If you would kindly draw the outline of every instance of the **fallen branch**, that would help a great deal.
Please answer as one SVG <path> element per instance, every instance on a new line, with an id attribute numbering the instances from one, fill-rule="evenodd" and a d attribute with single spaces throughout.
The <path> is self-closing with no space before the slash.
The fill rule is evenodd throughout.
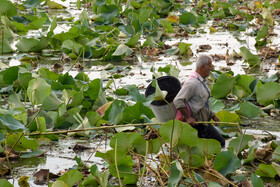
<path id="1" fill-rule="evenodd" d="M 46 132 L 30 133 L 26 133 L 25 135 L 33 136 L 36 135 L 42 135 L 59 134 L 66 134 L 70 132 L 88 131 L 95 130 L 109 129 L 112 128 L 127 127 L 148 126 L 157 125 L 161 125 L 165 124 L 165 122 L 163 123 L 145 123 L 135 124 L 117 125 L 112 125 L 97 127 L 88 128 L 82 129 L 66 130 L 62 131 Z M 239 125 L 239 123 L 229 122 L 225 122 L 207 121 L 202 121 L 198 122 L 195 122 L 195 124 L 205 124 L 209 123 L 224 124 L 235 125 Z"/>

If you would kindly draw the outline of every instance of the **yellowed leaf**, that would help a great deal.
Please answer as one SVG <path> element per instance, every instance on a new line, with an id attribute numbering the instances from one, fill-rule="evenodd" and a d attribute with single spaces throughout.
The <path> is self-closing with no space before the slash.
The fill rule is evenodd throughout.
<path id="1" fill-rule="evenodd" d="M 263 8 L 262 15 L 263 19 L 270 25 L 272 26 L 274 24 L 274 20 L 271 13 L 269 9 L 265 8 Z"/>
<path id="2" fill-rule="evenodd" d="M 219 31 L 215 28 L 213 27 L 212 27 L 209 28 L 211 34 L 212 33 Z"/>
<path id="3" fill-rule="evenodd" d="M 263 7 L 261 2 L 257 1 L 253 2 L 255 3 L 255 7 L 258 8 L 262 9 Z"/>
<path id="4" fill-rule="evenodd" d="M 177 23 L 179 22 L 179 17 L 175 15 L 172 15 L 168 17 L 167 20 L 167 21 Z"/>

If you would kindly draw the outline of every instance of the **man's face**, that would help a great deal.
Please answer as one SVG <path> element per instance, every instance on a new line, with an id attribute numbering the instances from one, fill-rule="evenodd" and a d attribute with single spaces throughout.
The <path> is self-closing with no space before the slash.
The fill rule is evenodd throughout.
<path id="1" fill-rule="evenodd" d="M 206 77 L 209 76 L 210 72 L 214 69 L 214 66 L 213 66 L 211 61 L 209 61 L 208 65 L 205 65 L 204 68 L 204 72 Z"/>

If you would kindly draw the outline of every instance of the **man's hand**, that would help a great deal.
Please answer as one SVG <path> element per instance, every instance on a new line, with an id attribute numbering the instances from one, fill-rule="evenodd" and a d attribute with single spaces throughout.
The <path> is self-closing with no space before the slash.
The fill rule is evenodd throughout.
<path id="1" fill-rule="evenodd" d="M 217 122 L 219 122 L 220 121 L 218 117 L 215 115 L 212 119 Z M 216 126 L 219 126 L 219 124 L 217 123 L 213 124 Z"/>
<path id="2" fill-rule="evenodd" d="M 193 126 L 197 125 L 195 124 L 196 120 L 192 117 L 190 117 L 186 119 L 186 122 L 192 126 Z"/>

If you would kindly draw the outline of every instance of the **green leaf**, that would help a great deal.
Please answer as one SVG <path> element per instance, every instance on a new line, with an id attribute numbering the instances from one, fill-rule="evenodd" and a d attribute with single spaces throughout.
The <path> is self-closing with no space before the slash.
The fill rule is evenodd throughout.
<path id="1" fill-rule="evenodd" d="M 180 51 L 180 55 L 187 57 L 188 57 L 193 55 L 193 53 L 190 47 L 192 44 L 188 44 L 183 42 L 181 43 L 180 43 L 178 47 Z"/>
<path id="2" fill-rule="evenodd" d="M 186 144 L 187 145 L 194 146 L 198 144 L 199 139 L 197 136 L 197 130 L 190 126 L 189 124 L 181 122 L 182 121 L 175 120 L 174 123 L 173 138 L 172 143 L 172 147 L 173 147 L 177 145 L 182 145 Z M 165 142 L 170 142 L 171 132 L 172 127 L 173 125 L 173 121 L 169 121 L 161 126 L 159 130 L 161 136 Z M 187 134 L 189 136 L 184 136 Z"/>
<path id="3" fill-rule="evenodd" d="M 269 165 L 266 164 L 260 164 L 258 168 L 255 172 L 255 174 L 260 175 L 258 176 L 265 177 L 274 178 L 275 176 L 276 174 L 277 176 L 277 172 L 270 163 Z"/>
<path id="4" fill-rule="evenodd" d="M 135 47 L 139 42 L 140 36 L 141 38 L 142 33 L 137 33 L 135 36 L 131 37 L 127 43 L 126 42 L 126 46 L 133 47 Z"/>
<path id="5" fill-rule="evenodd" d="M 16 46 L 20 52 L 37 52 L 41 51 L 47 47 L 48 45 L 48 43 L 45 38 L 42 38 L 39 40 L 33 38 L 29 38 L 23 37 L 16 45 Z"/>
<path id="6" fill-rule="evenodd" d="M 3 44 L 3 52 L 4 54 L 9 53 L 15 52 L 13 51 L 15 50 L 11 47 L 10 42 L 6 39 L 4 39 Z M 1 41 L 0 50 L 2 53 L 2 40 L 0 40 Z"/>
<path id="7" fill-rule="evenodd" d="M 83 178 L 83 177 L 82 173 L 77 170 L 71 170 L 69 171 L 57 179 L 58 180 L 60 180 L 64 182 L 69 186 L 73 186 Z"/>
<path id="8" fill-rule="evenodd" d="M 117 116 L 120 113 L 125 109 L 126 105 L 127 104 L 123 101 L 117 100 L 115 100 L 106 111 L 104 117 L 104 119 L 109 121 L 110 124 L 117 122 L 115 121 Z"/>
<path id="9" fill-rule="evenodd" d="M 47 4 L 49 8 L 54 9 L 63 9 L 66 8 L 62 5 L 53 1 L 47 1 Z"/>
<path id="10" fill-rule="evenodd" d="M 264 187 L 263 181 L 262 181 L 260 177 L 259 177 L 255 174 L 253 173 L 250 177 L 250 179 L 252 182 L 253 187 Z"/>
<path id="11" fill-rule="evenodd" d="M 113 54 L 111 55 L 114 56 L 120 56 L 124 55 L 128 56 L 132 54 L 134 51 L 130 48 L 127 46 L 123 44 L 120 44 Z"/>
<path id="12" fill-rule="evenodd" d="M 278 146 L 274 151 L 272 155 L 272 158 L 276 160 L 280 161 L 280 146 Z"/>
<path id="13" fill-rule="evenodd" d="M 15 66 L 11 67 L 5 70 L 3 74 L 3 81 L 7 84 L 13 84 L 14 81 L 18 78 L 18 74 L 19 68 L 18 66 Z"/>
<path id="14" fill-rule="evenodd" d="M 37 30 L 41 28 L 42 28 L 42 26 L 46 23 L 47 19 L 46 17 L 41 17 L 37 19 L 28 24 L 27 27 L 28 30 Z"/>
<path id="15" fill-rule="evenodd" d="M 233 88 L 233 78 L 226 74 L 221 74 L 217 80 L 215 84 L 212 85 L 211 90 L 211 95 L 215 98 L 217 99 L 224 98 L 230 93 L 232 88 Z"/>
<path id="16" fill-rule="evenodd" d="M 32 78 L 32 73 L 28 72 L 24 72 L 26 73 L 19 73 L 18 76 L 18 81 L 19 83 L 23 88 L 24 89 L 26 90 L 28 87 L 28 83 L 29 85 L 30 80 L 32 80 L 33 76 Z"/>
<path id="17" fill-rule="evenodd" d="M 168 93 L 168 92 L 164 90 L 162 91 L 159 86 L 158 83 L 158 82 L 156 79 L 153 83 L 154 86 L 155 84 L 154 88 L 155 86 L 155 94 L 153 100 L 156 101 L 164 100 L 166 96 Z"/>
<path id="18" fill-rule="evenodd" d="M 240 118 L 236 113 L 232 113 L 227 111 L 221 111 L 217 113 L 216 112 L 216 116 L 220 119 L 221 122 L 230 122 L 239 123 L 241 122 Z M 226 126 L 235 126 L 237 125 L 232 125 L 228 124 L 224 123 L 226 124 L 220 124 L 221 127 Z"/>
<path id="19" fill-rule="evenodd" d="M 11 2 L 7 0 L 0 0 L 1 7 L 0 8 L 0 16 L 4 15 L 9 17 L 13 16 L 17 14 L 17 10 L 15 5 Z"/>
<path id="20" fill-rule="evenodd" d="M 240 104 L 240 109 L 236 112 L 239 112 L 237 113 L 246 117 L 256 117 L 261 115 L 259 114 L 264 114 L 264 111 L 263 110 L 252 103 L 250 102 L 244 102 Z"/>
<path id="21" fill-rule="evenodd" d="M 7 187 L 13 187 L 13 186 L 9 181 L 2 179 L 0 179 L 0 186 Z M 0 2 L 1 2 L 1 1 L 0 0 Z"/>
<path id="22" fill-rule="evenodd" d="M 46 132 L 46 125 L 45 118 L 43 117 L 37 117 L 35 121 L 36 121 L 37 129 L 41 132 Z"/>
<path id="23" fill-rule="evenodd" d="M 8 115 L 0 116 L 0 129 L 4 129 L 17 130 L 25 130 L 25 126 L 20 122 L 11 116 L 12 115 L 6 114 Z"/>
<path id="24" fill-rule="evenodd" d="M 251 94 L 252 94 L 252 91 L 250 87 L 251 83 L 256 80 L 256 78 L 250 75 L 238 75 L 235 80 L 236 80 L 234 89 L 233 90 L 233 94 L 234 94 L 240 98 L 247 97 Z M 237 93 L 238 90 L 242 90 L 243 92 L 244 93 L 240 95 L 238 94 Z"/>
<path id="25" fill-rule="evenodd" d="M 51 80 L 55 80 L 54 81 L 58 79 L 61 75 L 58 74 L 52 71 L 49 70 L 51 69 L 45 68 L 41 68 L 38 70 L 38 74 L 43 78 Z"/>
<path id="26" fill-rule="evenodd" d="M 60 180 L 56 180 L 52 185 L 52 187 L 69 187 L 69 185 L 65 183 L 65 182 Z"/>
<path id="27" fill-rule="evenodd" d="M 176 67 L 173 65 L 169 64 L 164 67 L 163 68 L 161 67 L 158 68 L 158 72 L 164 72 L 168 75 L 172 76 L 177 77 L 179 76 L 179 72 L 180 72 L 177 67 Z"/>
<path id="28" fill-rule="evenodd" d="M 28 139 L 24 136 L 21 137 L 21 134 L 16 134 L 12 133 L 14 134 L 9 135 L 6 140 L 7 140 L 7 144 L 12 147 L 13 147 L 15 143 L 17 143 L 16 146 L 14 148 L 15 151 L 25 151 L 29 149 L 32 149 L 34 152 L 39 146 L 39 145 L 36 139 Z M 20 140 L 17 142 L 17 141 L 20 137 Z"/>
<path id="29" fill-rule="evenodd" d="M 250 135 L 243 135 L 245 134 L 241 135 L 236 138 L 231 140 L 228 146 L 228 150 L 234 149 L 234 153 L 239 153 L 245 149 L 248 148 L 248 142 L 253 140 L 252 136 Z"/>
<path id="30" fill-rule="evenodd" d="M 170 173 L 168 180 L 168 187 L 170 187 L 177 186 L 178 184 L 178 183 L 183 175 L 184 172 L 181 165 L 178 161 L 179 160 L 176 160 L 172 162 L 170 169 L 171 170 Z"/>
<path id="31" fill-rule="evenodd" d="M 126 156 L 120 159 L 118 159 L 117 164 L 118 169 L 120 177 L 123 178 L 126 176 L 131 176 L 132 172 L 132 167 L 134 164 L 132 158 L 130 156 Z M 116 167 L 115 163 L 109 165 L 109 170 L 111 174 L 115 177 L 118 177 L 117 170 L 116 172 Z"/>
<path id="32" fill-rule="evenodd" d="M 92 127 L 96 126 L 98 123 L 98 121 L 102 120 L 102 117 L 96 112 L 92 111 L 88 111 L 86 115 L 87 119 L 88 117 L 89 122 Z"/>
<path id="33" fill-rule="evenodd" d="M 57 95 L 53 92 L 54 91 L 50 92 L 50 95 L 46 97 L 43 101 L 42 105 L 42 109 L 47 110 L 45 111 L 58 110 L 59 105 L 63 102 L 56 96 Z"/>
<path id="34" fill-rule="evenodd" d="M 259 87 L 258 88 L 256 93 L 257 97 L 257 102 L 261 105 L 262 105 L 266 106 L 270 104 L 274 104 L 274 101 L 280 99 L 280 85 L 278 83 L 274 82 L 270 82 L 265 84 L 264 84 Z"/>
<path id="35" fill-rule="evenodd" d="M 119 120 L 117 124 L 126 123 L 142 123 L 146 120 L 144 120 L 144 116 L 149 117 L 147 118 L 152 119 L 154 116 L 155 118 L 154 114 L 150 108 L 146 106 L 144 106 L 142 102 L 138 102 L 132 106 L 129 106 L 125 108 L 122 114 L 122 119 Z"/>
<path id="36" fill-rule="evenodd" d="M 255 55 L 250 52 L 249 49 L 248 49 L 244 46 L 240 48 L 240 54 L 250 66 L 260 65 L 261 62 L 260 57 L 259 55 Z"/>
<path id="37" fill-rule="evenodd" d="M 36 79 L 34 79 L 30 81 L 28 86 L 27 93 L 28 96 L 33 105 L 35 105 L 42 104 L 45 99 L 49 96 L 51 91 L 51 87 L 44 79 L 40 78 Z"/>
<path id="38" fill-rule="evenodd" d="M 36 150 L 32 152 L 26 152 L 21 154 L 20 157 L 21 158 L 30 158 L 39 157 L 48 151 L 42 150 L 37 150 L 39 149 Z"/>
<path id="39" fill-rule="evenodd" d="M 211 110 L 216 113 L 221 111 L 223 110 L 225 106 L 223 102 L 214 98 L 215 97 L 211 97 L 209 98 L 210 106 Z"/>
<path id="40" fill-rule="evenodd" d="M 179 15 L 179 20 L 180 24 L 186 25 L 190 25 L 192 26 L 196 24 L 196 19 L 195 15 L 189 12 L 185 12 L 187 13 L 183 13 L 180 17 Z"/>
<path id="41" fill-rule="evenodd" d="M 216 157 L 213 163 L 214 169 L 221 173 L 224 176 L 228 175 L 227 174 L 235 172 L 239 167 L 241 165 L 241 161 L 237 158 L 236 158 L 232 152 L 228 151 L 222 151 L 224 152 L 220 152 Z"/>
<path id="42" fill-rule="evenodd" d="M 268 32 L 268 28 L 266 25 L 262 27 L 262 29 L 257 32 L 257 36 L 256 36 L 255 40 L 258 41 L 261 39 L 266 37 Z"/>
<path id="43" fill-rule="evenodd" d="M 165 20 L 161 20 L 160 22 L 162 26 L 167 30 L 164 30 L 168 33 L 174 33 L 173 27 L 171 23 L 170 22 Z"/>
<path id="44" fill-rule="evenodd" d="M 210 159 L 215 155 L 213 154 L 218 154 L 221 150 L 221 146 L 220 142 L 214 139 L 206 139 L 200 138 L 197 146 L 202 153 Z"/>
<path id="45" fill-rule="evenodd" d="M 137 153 L 144 155 L 145 155 L 146 142 L 145 141 L 143 137 L 138 133 L 129 133 L 119 132 L 121 133 L 117 133 L 115 136 L 111 138 L 110 145 L 112 148 L 116 148 L 115 147 L 116 140 L 118 142 L 117 146 L 117 150 L 122 152 L 125 153 L 129 152 L 129 149 L 135 146 Z"/>

